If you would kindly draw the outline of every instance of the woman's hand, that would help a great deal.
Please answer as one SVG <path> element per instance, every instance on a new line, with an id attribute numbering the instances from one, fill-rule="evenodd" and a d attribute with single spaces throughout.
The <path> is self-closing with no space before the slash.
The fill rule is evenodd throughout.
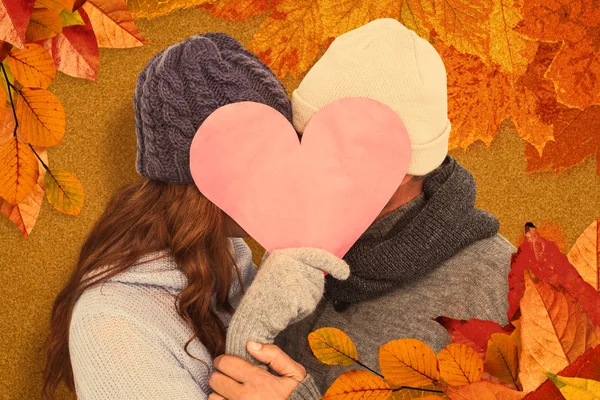
<path id="1" fill-rule="evenodd" d="M 306 376 L 305 368 L 293 360 L 276 345 L 263 345 L 253 342 L 248 342 L 247 349 L 252 356 L 262 363 L 268 365 L 279 377 L 240 358 L 228 355 L 219 356 L 214 361 L 214 365 L 217 370 L 210 378 L 209 383 L 215 392 L 209 396 L 208 400 L 252 400 L 256 399 L 265 400 L 283 400 L 289 397 Z"/>

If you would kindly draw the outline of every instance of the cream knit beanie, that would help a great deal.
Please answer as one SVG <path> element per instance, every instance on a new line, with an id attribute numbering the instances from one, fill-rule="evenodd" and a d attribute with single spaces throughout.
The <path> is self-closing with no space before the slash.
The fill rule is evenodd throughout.
<path id="1" fill-rule="evenodd" d="M 440 56 L 429 42 L 421 38 L 396 20 L 387 18 L 375 20 L 336 38 L 322 57 L 307 74 L 292 96 L 293 119 L 296 130 L 301 133 L 317 110 L 338 99 L 348 97 L 367 97 L 381 102 L 392 108 L 402 119 L 407 129 L 412 148 L 412 156 L 408 174 L 415 175 L 425 175 L 441 165 L 448 151 L 448 141 L 451 125 L 448 119 L 446 70 Z"/>

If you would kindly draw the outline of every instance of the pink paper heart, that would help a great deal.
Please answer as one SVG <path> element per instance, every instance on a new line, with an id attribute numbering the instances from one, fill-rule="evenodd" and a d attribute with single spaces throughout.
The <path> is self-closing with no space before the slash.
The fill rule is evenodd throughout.
<path id="1" fill-rule="evenodd" d="M 410 161 L 411 149 L 405 126 L 398 115 L 386 105 L 368 98 L 344 98 L 331 103 L 316 113 L 306 128 L 300 143 L 294 128 L 278 111 L 265 105 L 251 102 L 235 103 L 219 108 L 207 118 L 195 135 L 190 150 L 191 173 L 195 183 L 202 193 L 229 215 L 269 252 L 282 248 L 299 247 L 318 247 L 342 257 L 375 219 L 389 200 L 407 173 Z"/>

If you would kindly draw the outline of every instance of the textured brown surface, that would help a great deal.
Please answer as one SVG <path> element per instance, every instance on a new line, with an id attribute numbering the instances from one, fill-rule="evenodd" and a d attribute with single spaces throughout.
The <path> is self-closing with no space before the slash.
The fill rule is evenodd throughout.
<path id="1" fill-rule="evenodd" d="M 137 21 L 138 29 L 151 43 L 139 49 L 102 50 L 98 84 L 68 77 L 60 73 L 50 88 L 64 104 L 67 115 L 67 132 L 62 145 L 48 151 L 51 165 L 67 169 L 78 177 L 84 186 L 86 198 L 81 216 L 75 217 L 60 214 L 44 201 L 38 222 L 27 242 L 5 217 L 0 218 L 0 238 L 2 245 L 0 256 L 0 311 L 2 320 L 0 338 L 0 399 L 38 399 L 40 395 L 43 356 L 38 351 L 47 332 L 47 322 L 52 301 L 69 274 L 85 236 L 115 190 L 135 178 L 135 135 L 132 102 L 136 76 L 151 56 L 161 49 L 190 35 L 208 31 L 227 32 L 246 44 L 264 17 L 241 22 L 230 22 L 214 18 L 201 9 L 189 9 L 150 21 Z M 525 175 L 524 143 L 507 123 L 488 149 L 478 142 L 466 151 L 453 151 L 453 155 L 474 173 L 478 186 L 478 206 L 487 209 L 498 216 L 502 224 L 501 233 L 513 242 L 517 240 L 526 221 L 552 220 L 561 227 L 569 247 L 600 212 L 600 178 L 595 175 L 595 161 L 589 157 L 583 164 L 558 177 L 552 173 Z M 285 81 L 289 91 L 297 85 L 299 81 Z M 62 390 L 58 399 L 75 398 Z"/>

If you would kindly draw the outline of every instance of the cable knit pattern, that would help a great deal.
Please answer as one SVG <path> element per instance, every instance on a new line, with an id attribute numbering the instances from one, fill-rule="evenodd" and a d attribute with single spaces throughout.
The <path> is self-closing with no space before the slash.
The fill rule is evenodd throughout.
<path id="1" fill-rule="evenodd" d="M 135 266 L 100 285 L 86 290 L 76 303 L 70 326 L 69 347 L 77 395 L 80 400 L 141 399 L 160 399 L 197 400 L 206 399 L 211 391 L 208 384 L 208 378 L 213 371 L 212 358 L 207 350 L 198 339 L 193 339 L 188 348 L 190 354 L 202 361 L 196 360 L 185 353 L 184 346 L 194 332 L 178 315 L 176 309 L 176 297 L 187 282 L 186 277 L 166 252 L 146 256 Z M 242 239 L 232 239 L 237 264 L 240 269 L 245 290 L 250 285 L 256 273 L 250 250 Z M 238 306 L 242 293 L 237 279 L 229 292 L 233 307 Z M 229 324 L 231 318 L 228 314 L 217 311 L 225 325 Z"/>
<path id="2" fill-rule="evenodd" d="M 137 170 L 141 175 L 168 183 L 185 184 L 193 183 L 189 167 L 189 151 L 192 139 L 200 126 L 211 113 L 220 107 L 232 103 L 250 101 L 268 105 L 279 111 L 292 123 L 291 104 L 285 89 L 269 68 L 232 37 L 221 33 L 209 33 L 193 36 L 156 54 L 138 76 L 134 98 L 137 140 Z"/>

